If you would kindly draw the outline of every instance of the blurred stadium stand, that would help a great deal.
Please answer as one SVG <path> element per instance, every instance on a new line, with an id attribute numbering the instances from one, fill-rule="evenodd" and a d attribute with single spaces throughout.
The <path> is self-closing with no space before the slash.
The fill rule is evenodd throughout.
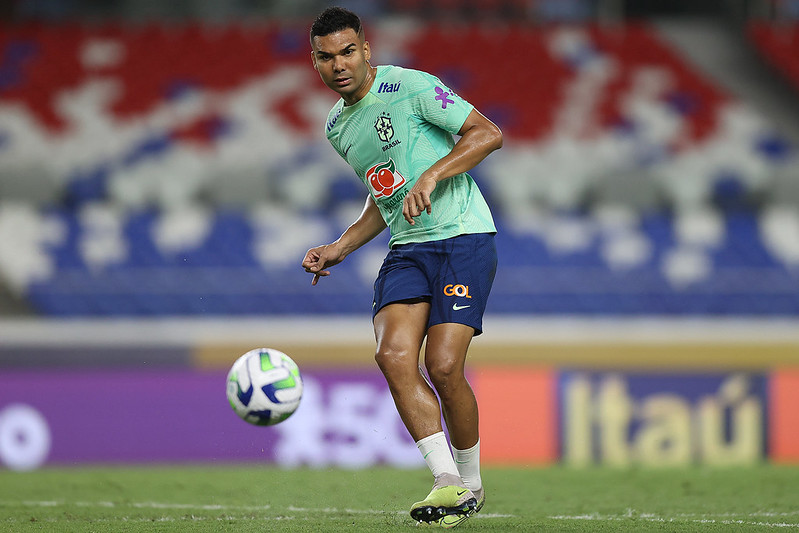
<path id="1" fill-rule="evenodd" d="M 358 215 L 365 193 L 357 179 L 324 140 L 322 125 L 334 98 L 309 65 L 307 35 L 308 17 L 326 2 L 154 2 L 22 1 L 0 13 L 6 21 L 0 36 L 0 313 L 57 316 L 255 315 L 321 313 L 365 313 L 370 307 L 372 281 L 386 249 L 383 235 L 336 268 L 335 275 L 313 288 L 298 264 L 307 248 L 336 237 Z M 757 97 L 739 90 L 741 75 L 724 66 L 729 49 L 707 30 L 694 53 L 679 46 L 681 26 L 626 19 L 625 2 L 467 1 L 339 2 L 366 14 L 377 63 L 397 63 L 434 72 L 503 128 L 507 144 L 473 172 L 496 214 L 501 262 L 489 308 L 492 313 L 611 315 L 799 315 L 799 171 L 797 166 L 798 106 L 765 104 L 783 80 L 762 78 Z M 799 34 L 790 2 L 749 2 L 737 46 L 760 51 L 799 89 Z M 706 30 L 727 22 L 702 20 Z"/>
<path id="2" fill-rule="evenodd" d="M 750 27 L 750 35 L 752 40 L 768 61 L 783 73 L 798 90 L 799 88 L 799 22 L 792 21 L 775 24 L 763 22 L 753 22 Z"/>

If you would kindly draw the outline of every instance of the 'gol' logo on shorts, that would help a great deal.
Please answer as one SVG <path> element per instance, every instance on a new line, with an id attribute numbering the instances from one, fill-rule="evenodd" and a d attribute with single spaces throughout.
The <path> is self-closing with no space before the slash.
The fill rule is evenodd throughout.
<path id="1" fill-rule="evenodd" d="M 445 286 L 443 291 L 446 296 L 456 296 L 460 297 L 471 298 L 469 294 L 469 287 L 461 284 L 453 285 L 454 284 L 449 284 Z"/>

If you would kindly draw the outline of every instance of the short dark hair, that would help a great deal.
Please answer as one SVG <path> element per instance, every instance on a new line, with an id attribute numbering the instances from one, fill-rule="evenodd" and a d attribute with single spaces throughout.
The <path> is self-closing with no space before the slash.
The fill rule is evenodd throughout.
<path id="1" fill-rule="evenodd" d="M 363 29 L 360 18 L 356 14 L 351 11 L 341 7 L 331 7 L 326 9 L 317 16 L 311 27 L 310 37 L 312 41 L 315 36 L 324 36 L 348 29 L 353 29 L 359 36 L 363 37 Z"/>

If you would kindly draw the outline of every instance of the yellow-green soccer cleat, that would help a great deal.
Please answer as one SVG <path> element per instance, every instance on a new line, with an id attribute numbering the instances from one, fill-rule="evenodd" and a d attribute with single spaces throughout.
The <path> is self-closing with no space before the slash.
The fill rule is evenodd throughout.
<path id="1" fill-rule="evenodd" d="M 471 490 L 465 487 L 458 476 L 450 474 L 443 474 L 436 478 L 433 488 L 425 499 L 412 505 L 410 511 L 411 517 L 418 522 L 446 528 L 454 527 L 474 513 L 478 502 Z M 444 518 L 450 516 L 454 517 L 442 522 Z M 459 520 L 455 520 L 456 517 L 463 517 Z"/>
<path id="2" fill-rule="evenodd" d="M 481 510 L 485 502 L 485 492 L 483 488 L 473 491 L 476 500 L 476 504 L 470 511 L 465 514 L 462 513 L 448 514 L 442 517 L 438 522 L 437 526 L 447 529 L 452 528 L 460 524 Z"/>

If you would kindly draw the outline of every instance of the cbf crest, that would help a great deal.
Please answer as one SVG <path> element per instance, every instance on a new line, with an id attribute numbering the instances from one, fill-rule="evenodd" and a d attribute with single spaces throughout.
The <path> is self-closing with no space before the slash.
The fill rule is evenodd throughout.
<path id="1" fill-rule="evenodd" d="M 377 133 L 378 137 L 382 142 L 387 143 L 394 137 L 394 131 L 390 116 L 386 113 L 381 113 L 374 124 L 374 127 Z"/>

